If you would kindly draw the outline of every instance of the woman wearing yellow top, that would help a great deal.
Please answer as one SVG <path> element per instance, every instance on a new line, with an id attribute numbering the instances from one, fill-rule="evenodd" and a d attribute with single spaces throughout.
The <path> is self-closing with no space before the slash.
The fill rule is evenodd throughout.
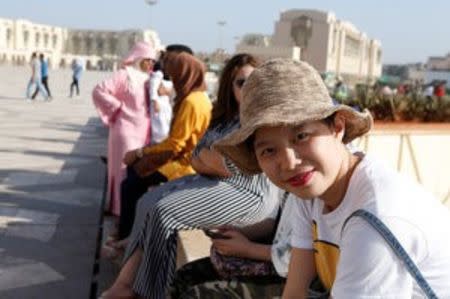
<path id="1" fill-rule="evenodd" d="M 204 64 L 191 55 L 186 53 L 169 53 L 164 60 L 164 67 L 173 82 L 176 95 L 174 102 L 174 117 L 168 138 L 159 144 L 137 149 L 129 152 L 124 156 L 124 161 L 127 166 L 127 177 L 121 184 L 121 211 L 120 215 L 118 239 L 123 239 L 128 235 L 134 221 L 136 204 L 140 197 L 147 192 L 148 188 L 195 172 L 190 163 L 193 150 L 205 132 L 209 124 L 211 116 L 212 104 L 205 91 L 206 87 L 204 81 Z"/>

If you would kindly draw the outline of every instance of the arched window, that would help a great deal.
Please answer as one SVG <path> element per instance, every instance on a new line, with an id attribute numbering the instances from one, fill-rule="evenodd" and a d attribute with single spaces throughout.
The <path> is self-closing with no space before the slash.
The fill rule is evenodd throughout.
<path id="1" fill-rule="evenodd" d="M 303 52 L 305 50 L 304 49 L 308 48 L 308 44 L 312 34 L 312 20 L 307 16 L 300 16 L 292 21 L 291 30 L 291 36 L 296 46 L 301 47 Z"/>
<path id="2" fill-rule="evenodd" d="M 52 37 L 52 47 L 55 48 L 56 48 L 58 39 L 56 34 L 55 33 Z"/>
<path id="3" fill-rule="evenodd" d="M 93 46 L 93 41 L 92 37 L 87 37 L 85 40 L 86 50 L 88 55 L 91 55 L 92 54 Z"/>
<path id="4" fill-rule="evenodd" d="M 38 47 L 39 47 L 40 43 L 40 33 L 38 32 L 36 33 L 35 34 L 35 46 Z"/>
<path id="5" fill-rule="evenodd" d="M 72 41 L 73 51 L 75 54 L 79 54 L 81 43 L 81 41 L 79 37 L 77 36 L 73 36 Z"/>
<path id="6" fill-rule="evenodd" d="M 109 43 L 109 49 L 110 53 L 114 55 L 115 53 L 116 55 L 117 47 L 117 37 L 113 37 L 115 36 L 111 37 L 110 36 Z"/>
<path id="7" fill-rule="evenodd" d="M 49 47 L 49 36 L 46 32 L 44 35 L 44 47 L 47 48 Z"/>
<path id="8" fill-rule="evenodd" d="M 29 45 L 29 32 L 30 31 L 26 30 L 23 32 L 24 46 L 27 48 Z"/>
<path id="9" fill-rule="evenodd" d="M 97 53 L 100 55 L 102 55 L 104 51 L 104 46 L 105 42 L 103 37 L 98 40 L 97 41 Z"/>
<path id="10" fill-rule="evenodd" d="M 9 27 L 6 31 L 6 36 L 7 46 L 8 44 L 8 47 L 11 42 L 12 31 Z"/>

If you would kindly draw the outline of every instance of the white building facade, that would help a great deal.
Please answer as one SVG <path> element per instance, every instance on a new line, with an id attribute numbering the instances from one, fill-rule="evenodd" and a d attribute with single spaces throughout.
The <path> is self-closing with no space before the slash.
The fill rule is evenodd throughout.
<path id="1" fill-rule="evenodd" d="M 349 22 L 338 20 L 332 12 L 326 12 L 315 10 L 294 9 L 282 12 L 279 19 L 275 24 L 274 33 L 271 37 L 253 34 L 245 36 L 236 47 L 236 52 L 250 52 L 265 59 L 275 57 L 287 57 L 305 61 L 311 64 L 321 73 L 332 73 L 349 81 L 356 82 L 362 82 L 373 81 L 381 75 L 382 67 L 381 59 L 382 55 L 380 41 L 368 38 L 366 34 L 360 31 Z"/>
<path id="2" fill-rule="evenodd" d="M 23 65 L 29 62 L 32 51 L 33 52 L 43 53 L 49 61 L 50 66 L 54 68 L 69 66 L 73 60 L 77 58 L 83 60 L 87 69 L 111 70 L 116 68 L 120 60 L 134 44 L 137 41 L 144 41 L 148 42 L 158 49 L 162 47 L 161 42 L 156 32 L 149 30 L 101 31 L 97 30 L 73 30 L 61 27 L 33 23 L 27 20 L 17 19 L 19 20 L 3 19 L 0 18 L 0 64 L 4 64 Z"/>

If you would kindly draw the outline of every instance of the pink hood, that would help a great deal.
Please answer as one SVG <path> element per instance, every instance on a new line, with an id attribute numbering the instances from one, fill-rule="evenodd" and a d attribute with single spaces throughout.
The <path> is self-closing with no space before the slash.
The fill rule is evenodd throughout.
<path id="1" fill-rule="evenodd" d="M 130 51 L 125 57 L 122 61 L 122 66 L 124 66 L 129 65 L 134 63 L 138 60 L 145 59 L 149 59 L 156 60 L 156 51 L 150 44 L 141 41 L 136 43 Z"/>

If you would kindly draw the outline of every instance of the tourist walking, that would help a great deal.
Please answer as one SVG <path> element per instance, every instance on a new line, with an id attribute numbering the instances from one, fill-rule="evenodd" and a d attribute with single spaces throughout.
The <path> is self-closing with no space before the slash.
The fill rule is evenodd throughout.
<path id="1" fill-rule="evenodd" d="M 83 62 L 79 59 L 74 59 L 71 66 L 72 72 L 72 82 L 70 86 L 70 97 L 74 96 L 73 95 L 74 89 L 76 89 L 76 93 L 78 97 L 80 92 L 79 83 L 83 69 Z"/>
<path id="2" fill-rule="evenodd" d="M 126 152 L 135 148 L 144 146 L 148 141 L 150 130 L 150 119 L 148 111 L 148 99 L 146 95 L 146 88 L 156 55 L 156 51 L 148 43 L 138 42 L 122 61 L 122 67 L 109 78 L 97 85 L 94 89 L 92 95 L 95 106 L 103 123 L 109 127 L 108 150 L 108 181 L 106 211 L 116 216 L 120 216 L 120 185 L 125 176 L 126 165 L 122 161 Z"/>
<path id="3" fill-rule="evenodd" d="M 42 84 L 41 79 L 41 64 L 38 58 L 37 57 L 37 53 L 33 52 L 31 56 L 30 66 L 31 68 L 31 76 L 27 86 L 26 95 L 27 100 L 31 100 L 31 94 L 33 87 L 37 87 L 36 88 L 43 96 L 45 100 L 48 100 L 48 96 L 47 92 Z"/>
<path id="4" fill-rule="evenodd" d="M 48 61 L 45 60 L 44 54 L 41 53 L 39 56 L 40 63 L 41 77 L 41 82 L 42 84 L 45 88 L 47 92 L 47 93 L 50 100 L 52 98 L 50 90 L 48 84 Z M 33 100 L 39 92 L 39 88 L 37 87 L 32 97 Z"/>

